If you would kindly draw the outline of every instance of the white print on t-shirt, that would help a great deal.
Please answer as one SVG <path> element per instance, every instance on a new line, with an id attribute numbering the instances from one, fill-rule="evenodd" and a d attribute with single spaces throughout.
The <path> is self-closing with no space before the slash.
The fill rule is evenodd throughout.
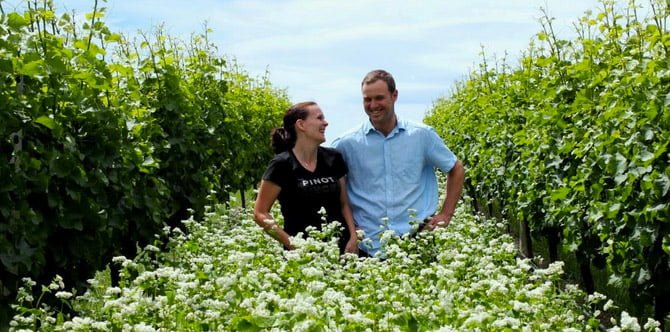
<path id="1" fill-rule="evenodd" d="M 337 181 L 332 177 L 320 177 L 322 178 L 306 179 L 299 179 L 300 182 L 301 180 L 301 187 L 305 187 L 318 185 L 334 183 Z"/>

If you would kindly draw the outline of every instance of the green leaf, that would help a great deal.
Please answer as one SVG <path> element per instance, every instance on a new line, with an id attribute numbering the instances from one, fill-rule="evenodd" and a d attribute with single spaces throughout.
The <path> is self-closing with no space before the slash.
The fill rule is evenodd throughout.
<path id="1" fill-rule="evenodd" d="M 670 188 L 670 179 L 667 175 L 663 174 L 653 182 L 655 185 L 660 188 L 661 194 L 663 196 L 665 196 Z"/>
<path id="2" fill-rule="evenodd" d="M 651 276 L 649 272 L 644 268 L 640 268 L 638 275 L 637 282 L 640 285 L 644 284 L 650 280 L 651 280 Z"/>
<path id="3" fill-rule="evenodd" d="M 627 169 L 627 161 L 625 157 L 619 153 L 617 152 L 615 156 L 616 164 L 616 174 L 620 174 L 624 173 Z"/>
<path id="4" fill-rule="evenodd" d="M 66 64 L 64 62 L 62 57 L 60 56 L 50 56 L 46 61 L 46 65 L 47 63 L 48 67 L 52 73 L 62 73 L 66 72 L 67 68 Z"/>
<path id="5" fill-rule="evenodd" d="M 28 76 L 37 76 L 37 75 L 42 73 L 44 64 L 44 60 L 40 59 L 21 64 L 17 67 L 17 73 L 20 74 Z"/>
<path id="6" fill-rule="evenodd" d="M 615 183 L 616 185 L 620 185 L 621 183 L 625 182 L 628 177 L 628 175 L 626 174 L 620 174 L 616 176 L 615 177 Z"/>
<path id="7" fill-rule="evenodd" d="M 621 204 L 620 203 L 616 203 L 609 206 L 607 213 L 608 218 L 612 218 L 616 216 L 621 208 Z"/>
<path id="8" fill-rule="evenodd" d="M 83 226 L 81 217 L 77 214 L 72 213 L 59 220 L 59 225 L 65 229 L 73 229 L 79 231 L 83 230 Z"/>
<path id="9" fill-rule="evenodd" d="M 659 204 L 652 206 L 654 207 L 647 208 L 644 210 L 651 212 L 656 212 L 661 211 L 667 209 L 668 205 L 668 204 L 661 203 Z"/>
<path id="10" fill-rule="evenodd" d="M 57 124 L 54 120 L 53 118 L 46 116 L 41 116 L 36 119 L 33 121 L 44 126 L 52 130 L 56 128 Z"/>
<path id="11" fill-rule="evenodd" d="M 157 165 L 153 158 L 149 156 L 149 157 L 146 158 L 141 165 L 145 167 L 155 167 Z"/>
<path id="12" fill-rule="evenodd" d="M 14 70 L 12 61 L 8 59 L 0 59 L 0 71 L 5 72 L 13 72 Z"/>
<path id="13" fill-rule="evenodd" d="M 257 326 L 253 323 L 253 317 L 249 316 L 246 316 L 242 317 L 236 317 L 232 323 L 236 327 L 235 330 L 240 331 L 262 331 L 261 327 Z M 237 320 L 237 322 L 234 321 Z"/>
<path id="14" fill-rule="evenodd" d="M 13 12 L 8 15 L 7 22 L 10 27 L 15 29 L 19 29 L 29 24 L 29 21 L 19 14 L 15 12 Z"/>
<path id="15" fill-rule="evenodd" d="M 640 160 L 646 163 L 647 162 L 654 159 L 654 154 L 648 151 L 643 151 L 640 156 Z"/>
<path id="16" fill-rule="evenodd" d="M 106 36 L 105 37 L 105 41 L 108 42 L 122 42 L 123 40 L 122 36 L 121 35 L 116 33 L 113 33 Z"/>
<path id="17" fill-rule="evenodd" d="M 551 194 L 551 200 L 554 201 L 561 201 L 565 199 L 570 192 L 570 189 L 566 187 L 562 187 L 558 189 L 553 191 Z"/>

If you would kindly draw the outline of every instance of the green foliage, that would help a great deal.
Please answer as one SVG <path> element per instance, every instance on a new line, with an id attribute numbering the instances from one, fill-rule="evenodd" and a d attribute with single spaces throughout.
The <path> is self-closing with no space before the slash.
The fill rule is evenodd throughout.
<path id="1" fill-rule="evenodd" d="M 177 228 L 170 230 L 169 250 L 161 251 L 150 244 L 133 260 L 120 256 L 112 260 L 121 266 L 121 283 L 113 288 L 98 275 L 85 293 L 77 297 L 63 289 L 57 278 L 47 287 L 42 287 L 43 298 L 30 296 L 30 290 L 40 287 L 30 280 L 24 280 L 16 305 L 17 312 L 10 324 L 14 331 L 39 327 L 41 331 L 114 331 L 118 330 L 223 331 L 599 331 L 601 320 L 614 331 L 656 331 L 658 323 L 652 320 L 640 321 L 624 312 L 616 314 L 614 303 L 601 294 L 588 295 L 573 285 L 565 285 L 562 280 L 563 262 L 557 262 L 544 269 L 533 269 L 529 259 L 520 259 L 511 237 L 503 233 L 504 224 L 475 215 L 464 205 L 459 206 L 449 227 L 432 232 L 422 232 L 413 237 L 395 235 L 392 230 L 384 233 L 386 259 L 360 258 L 354 255 L 340 255 L 335 234 L 341 226 L 336 221 L 291 239 L 297 248 L 288 252 L 253 221 L 252 209 L 231 209 L 221 204 L 206 212 L 203 221 L 185 220 L 188 235 Z M 42 306 L 41 300 L 56 296 L 62 306 Z M 72 315 L 62 310 L 63 306 L 77 308 L 77 315 Z"/>
<path id="2" fill-rule="evenodd" d="M 151 243 L 166 221 L 173 224 L 186 217 L 189 209 L 201 215 L 206 205 L 237 190 L 249 187 L 259 176 L 259 164 L 268 160 L 272 153 L 267 140 L 270 126 L 278 122 L 288 103 L 284 92 L 273 88 L 267 80 L 251 78 L 236 66 L 231 66 L 207 40 L 207 34 L 194 35 L 188 44 L 167 36 L 158 28 L 151 37 L 143 33 L 139 42 L 109 31 L 102 20 L 106 11 L 96 3 L 84 22 L 77 22 L 68 14 L 58 16 L 50 0 L 30 2 L 24 13 L 3 13 L 0 21 L 0 168 L 0 295 L 10 297 L 19 285 L 22 275 L 45 281 L 58 272 L 68 284 L 80 285 L 115 254 L 133 255 L 137 244 Z M 254 152 L 239 159 L 236 150 Z"/>
<path id="3" fill-rule="evenodd" d="M 651 303 L 654 294 L 670 294 L 667 281 L 670 276 L 668 241 L 670 237 L 670 173 L 668 143 L 670 139 L 670 116 L 667 111 L 670 100 L 670 65 L 668 49 L 670 40 L 666 24 L 669 14 L 666 2 L 649 1 L 651 17 L 639 20 L 637 5 L 631 1 L 625 13 L 618 12 L 612 1 L 603 1 L 601 11 L 594 15 L 589 12 L 575 24 L 579 36 L 574 40 L 560 40 L 555 36 L 549 17 L 542 22 L 543 30 L 521 59 L 518 67 L 513 69 L 504 65 L 489 69 L 486 62 L 448 97 L 437 101 L 427 121 L 438 129 L 450 146 L 457 147 L 468 169 L 467 191 L 473 196 L 501 203 L 503 216 L 513 220 L 529 222 L 533 232 L 540 234 L 557 229 L 561 231 L 564 246 L 571 251 L 586 255 L 592 263 L 602 267 L 606 264 L 613 273 L 610 282 L 628 288 L 641 306 Z"/>

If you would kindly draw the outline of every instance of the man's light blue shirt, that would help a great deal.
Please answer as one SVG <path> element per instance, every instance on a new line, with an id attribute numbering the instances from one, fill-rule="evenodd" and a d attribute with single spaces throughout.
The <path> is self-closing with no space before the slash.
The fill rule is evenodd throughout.
<path id="1" fill-rule="evenodd" d="M 386 136 L 375 129 L 369 121 L 335 139 L 331 145 L 342 154 L 349 169 L 347 177 L 347 190 L 355 222 L 365 233 L 366 237 L 372 240 L 371 247 L 362 242 L 360 248 L 372 256 L 380 249 L 380 235 L 385 230 L 382 226 L 386 219 L 388 228 L 401 235 L 411 233 L 410 216 L 410 208 L 416 211 L 413 220 L 420 222 L 436 213 L 438 205 L 438 189 L 435 168 L 447 173 L 453 168 L 457 160 L 456 156 L 452 153 L 433 129 L 428 126 L 398 119 L 396 127 Z"/>

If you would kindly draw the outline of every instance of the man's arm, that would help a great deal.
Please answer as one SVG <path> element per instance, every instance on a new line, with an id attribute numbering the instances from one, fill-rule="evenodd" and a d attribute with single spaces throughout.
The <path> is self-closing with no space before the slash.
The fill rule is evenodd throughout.
<path id="1" fill-rule="evenodd" d="M 464 181 L 465 169 L 461 161 L 457 161 L 448 174 L 446 184 L 446 196 L 442 205 L 442 209 L 439 214 L 434 215 L 430 221 L 426 224 L 425 229 L 432 230 L 438 227 L 445 227 L 449 224 L 454 213 L 457 204 L 461 196 Z"/>

